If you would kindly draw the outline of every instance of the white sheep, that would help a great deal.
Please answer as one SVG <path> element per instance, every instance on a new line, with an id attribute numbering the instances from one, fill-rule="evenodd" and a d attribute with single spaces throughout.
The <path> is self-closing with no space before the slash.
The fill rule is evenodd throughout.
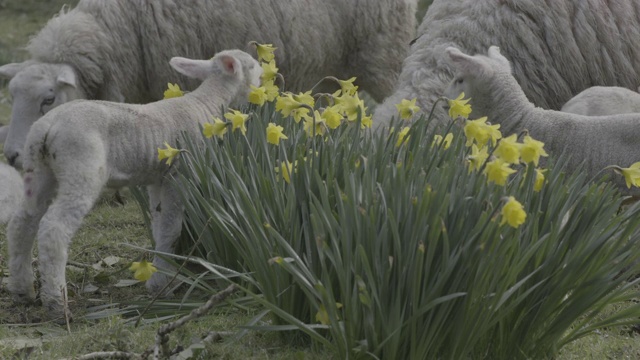
<path id="1" fill-rule="evenodd" d="M 386 126 L 397 111 L 395 105 L 403 99 L 417 98 L 416 104 L 427 114 L 453 76 L 453 70 L 445 53 L 447 47 L 454 46 L 469 54 L 483 52 L 491 45 L 497 45 L 513 64 L 513 73 L 530 101 L 543 108 L 559 110 L 572 96 L 589 87 L 597 85 L 626 87 L 632 89 L 640 85 L 640 17 L 640 2 L 633 0 L 621 0 L 604 3 L 600 0 L 574 0 L 552 1 L 526 0 L 433 0 L 418 30 L 418 37 L 404 63 L 395 93 L 378 106 L 374 114 L 374 126 Z M 437 106 L 433 126 L 440 124 L 448 118 L 443 109 Z"/>
<path id="2" fill-rule="evenodd" d="M 16 209 L 22 200 L 23 190 L 23 184 L 22 177 L 19 172 L 12 167 L 4 163 L 0 163 L 0 224 L 6 224 L 10 219 Z"/>
<path id="3" fill-rule="evenodd" d="M 594 86 L 583 91 L 569 100 L 561 109 L 561 111 L 577 114 L 593 116 L 631 113 L 640 113 L 640 93 L 626 88 L 611 86 L 612 87 L 598 86 Z"/>
<path id="4" fill-rule="evenodd" d="M 81 0 L 74 9 L 52 18 L 27 46 L 32 60 L 0 66 L 0 77 L 12 78 L 9 88 L 13 101 L 10 133 L 4 146 L 4 153 L 10 163 L 21 167 L 20 157 L 29 127 L 41 116 L 52 108 L 73 98 L 81 98 L 133 103 L 145 103 L 161 99 L 168 82 L 178 82 L 183 89 L 192 90 L 199 81 L 183 77 L 177 78 L 168 65 L 169 58 L 176 53 L 195 58 L 209 58 L 220 50 L 234 48 L 243 49 L 249 41 L 273 44 L 277 49 L 275 53 L 277 64 L 286 81 L 287 88 L 292 91 L 307 90 L 323 78 L 330 75 L 345 79 L 356 76 L 356 84 L 379 101 L 391 94 L 415 31 L 416 0 L 379 0 L 373 1 L 351 0 L 236 0 L 232 1 L 216 0 L 197 1 L 167 0 L 160 1 L 100 0 Z"/>
<path id="5" fill-rule="evenodd" d="M 212 115 L 221 116 L 221 107 L 246 102 L 251 85 L 259 86 L 262 69 L 257 61 L 241 50 L 229 50 L 218 53 L 212 60 L 193 60 L 177 57 L 171 59 L 171 66 L 184 75 L 203 81 L 197 89 L 183 96 L 144 105 L 126 104 L 102 101 L 78 100 L 52 110 L 33 125 L 26 142 L 24 167 L 25 200 L 10 222 L 7 230 L 10 274 L 8 286 L 16 301 L 30 301 L 34 298 L 33 277 L 31 266 L 31 253 L 36 235 L 38 240 L 38 251 L 41 280 L 40 297 L 44 305 L 55 315 L 60 315 L 64 309 L 63 294 L 65 290 L 65 267 L 69 242 L 104 187 L 119 187 L 133 185 L 146 185 L 148 189 L 155 249 L 162 252 L 172 252 L 172 247 L 180 232 L 182 220 L 182 208 L 177 191 L 168 184 L 166 175 L 173 170 L 163 161 L 159 161 L 157 151 L 165 141 L 174 142 L 185 132 L 193 137 L 201 137 L 201 124 L 211 119 Z M 167 275 L 156 273 L 147 282 L 147 288 L 152 292 L 160 290 L 168 281 Z M 157 256 L 153 264 L 160 268 L 168 268 L 168 264 Z"/>
<path id="6" fill-rule="evenodd" d="M 592 178 L 610 165 L 626 167 L 640 160 L 640 114 L 625 114 L 602 116 L 587 116 L 543 109 L 531 103 L 511 72 L 510 62 L 501 54 L 498 47 L 493 46 L 488 49 L 488 56 L 478 55 L 472 56 L 462 53 L 459 49 L 452 47 L 445 49 L 457 73 L 444 94 L 448 97 L 455 98 L 462 92 L 470 99 L 473 119 L 485 116 L 493 123 L 500 124 L 500 129 L 503 134 L 517 134 L 527 129 L 532 137 L 543 142 L 548 153 L 557 156 L 564 152 L 569 156 L 568 168 L 570 172 L 584 162 L 587 177 Z M 626 188 L 623 176 L 612 175 L 611 179 L 623 192 L 636 194 L 638 190 Z"/>

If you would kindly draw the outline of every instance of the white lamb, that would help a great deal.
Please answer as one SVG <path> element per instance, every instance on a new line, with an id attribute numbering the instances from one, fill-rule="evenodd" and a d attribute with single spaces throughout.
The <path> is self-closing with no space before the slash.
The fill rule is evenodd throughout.
<path id="1" fill-rule="evenodd" d="M 114 0 L 81 0 L 73 10 L 59 13 L 27 45 L 32 60 L 0 66 L 0 77 L 12 78 L 9 89 L 13 97 L 12 117 L 3 152 L 10 163 L 20 168 L 22 161 L 20 157 L 29 127 L 41 116 L 56 106 L 75 98 L 81 98 L 133 103 L 144 103 L 161 100 L 168 83 L 178 82 L 183 89 L 192 90 L 199 84 L 198 80 L 177 77 L 168 65 L 171 55 L 180 54 L 194 58 L 209 58 L 220 50 L 245 47 L 248 42 L 272 43 L 277 49 L 274 54 L 280 71 L 290 91 L 306 91 L 323 78 L 330 75 L 345 79 L 356 76 L 358 85 L 379 101 L 391 94 L 415 31 L 416 0 L 207 0 L 195 1 L 173 0 L 149 1 Z"/>
<path id="2" fill-rule="evenodd" d="M 457 72 L 446 91 L 446 97 L 455 98 L 463 91 L 470 100 L 473 118 L 487 116 L 490 121 L 501 125 L 502 134 L 515 134 L 527 129 L 532 137 L 544 142 L 548 153 L 558 156 L 564 151 L 569 157 L 567 170 L 571 171 L 584 162 L 587 176 L 591 178 L 610 165 L 626 167 L 640 160 L 640 114 L 627 114 L 603 116 L 586 116 L 539 108 L 530 102 L 512 74 L 510 62 L 501 54 L 498 47 L 493 46 L 488 49 L 488 56 L 479 55 L 471 56 L 463 53 L 458 49 L 452 47 L 445 49 Z M 637 189 L 628 190 L 621 175 L 612 175 L 611 179 L 625 193 L 638 193 Z"/>
<path id="3" fill-rule="evenodd" d="M 593 116 L 631 113 L 640 113 L 640 93 L 621 87 L 616 87 L 594 86 L 583 91 L 568 101 L 561 109 L 561 111 L 577 114 Z"/>
<path id="4" fill-rule="evenodd" d="M 529 0 L 433 0 L 418 30 L 418 37 L 404 62 L 395 93 L 378 106 L 374 114 L 374 126 L 384 126 L 397 114 L 396 105 L 403 99 L 417 99 L 417 104 L 423 112 L 429 112 L 435 101 L 442 93 L 455 73 L 444 50 L 451 45 L 469 53 L 485 52 L 490 45 L 497 45 L 512 62 L 513 73 L 526 95 L 536 106 L 557 110 L 574 95 L 591 86 L 618 86 L 632 89 L 640 85 L 640 16 L 640 2 L 633 0 L 604 1 L 600 0 L 571 0 L 551 1 Z M 438 107 L 432 121 L 435 126 L 448 118 L 445 111 Z"/>
<path id="5" fill-rule="evenodd" d="M 0 163 L 0 224 L 6 224 L 10 219 L 16 209 L 20 204 L 23 198 L 23 184 L 22 177 L 19 172 L 12 167 L 4 163 Z"/>
<path id="6" fill-rule="evenodd" d="M 29 133 L 25 148 L 25 200 L 8 225 L 9 264 L 10 274 L 8 287 L 17 302 L 34 300 L 33 275 L 31 267 L 31 251 L 37 235 L 41 279 L 40 298 L 53 315 L 61 315 L 66 305 L 63 300 L 65 288 L 65 267 L 69 242 L 104 187 L 120 187 L 130 185 L 147 185 L 152 216 L 152 231 L 157 251 L 172 252 L 172 247 L 180 232 L 182 219 L 182 207 L 176 190 L 169 186 L 166 177 L 173 169 L 158 159 L 157 148 L 162 147 L 165 141 L 174 142 L 185 132 L 193 137 L 201 137 L 201 124 L 211 119 L 211 115 L 221 116 L 221 107 L 246 102 L 251 85 L 259 86 L 262 70 L 258 62 L 241 50 L 229 50 L 218 53 L 212 60 L 193 60 L 176 57 L 171 59 L 171 66 L 184 75 L 204 81 L 197 89 L 183 96 L 144 105 L 137 105 L 100 101 L 78 100 L 52 110 L 33 125 Z M 168 281 L 166 276 L 156 272 L 146 284 L 151 292 L 160 290 Z M 168 264 L 156 256 L 154 263 L 157 267 L 167 268 Z"/>

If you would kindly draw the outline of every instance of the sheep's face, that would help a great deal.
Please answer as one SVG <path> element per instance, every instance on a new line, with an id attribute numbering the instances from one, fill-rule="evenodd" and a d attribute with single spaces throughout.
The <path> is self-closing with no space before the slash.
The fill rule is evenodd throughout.
<path id="1" fill-rule="evenodd" d="M 63 64 L 51 64 L 28 61 L 23 63 L 3 65 L 0 69 L 0 76 L 10 78 L 9 88 L 13 101 L 11 119 L 8 132 L 4 146 L 4 153 L 9 163 L 17 168 L 22 168 L 22 153 L 27 134 L 32 124 L 42 116 L 55 107 L 72 100 L 85 97 L 78 87 L 75 72 L 71 66 Z"/>

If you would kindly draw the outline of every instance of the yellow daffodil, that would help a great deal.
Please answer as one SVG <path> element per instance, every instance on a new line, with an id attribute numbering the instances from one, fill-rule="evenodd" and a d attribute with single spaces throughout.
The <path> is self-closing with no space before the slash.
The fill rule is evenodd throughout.
<path id="1" fill-rule="evenodd" d="M 184 95 L 183 91 L 180 88 L 178 84 L 176 84 L 168 83 L 168 88 L 164 93 L 164 99 L 168 99 L 178 97 L 180 97 Z"/>
<path id="2" fill-rule="evenodd" d="M 442 144 L 442 148 L 445 150 L 449 148 L 453 139 L 453 135 L 452 133 L 448 133 L 444 138 L 440 135 L 435 135 L 433 141 L 431 145 L 432 148 L 437 146 L 441 146 L 439 145 Z"/>
<path id="3" fill-rule="evenodd" d="M 237 110 L 230 110 L 230 112 L 224 113 L 224 117 L 230 121 L 232 125 L 232 131 L 234 131 L 239 128 L 241 132 L 244 136 L 247 130 L 245 124 L 249 116 L 248 114 L 245 114 Z"/>
<path id="4" fill-rule="evenodd" d="M 339 109 L 335 106 L 327 107 L 323 110 L 321 116 L 325 122 L 328 128 L 332 129 L 336 129 L 341 123 L 343 117 L 340 113 Z"/>
<path id="5" fill-rule="evenodd" d="M 546 169 L 542 169 L 536 168 L 536 178 L 534 184 L 534 191 L 539 192 L 542 188 L 545 182 L 545 177 L 544 173 L 548 170 Z"/>
<path id="6" fill-rule="evenodd" d="M 340 109 L 343 114 L 344 114 L 348 121 L 353 121 L 357 120 L 359 111 L 365 117 L 366 108 L 363 100 L 359 98 L 357 93 L 352 96 L 343 95 L 343 96 L 335 98 L 336 104 Z"/>
<path id="7" fill-rule="evenodd" d="M 464 132 L 467 139 L 466 146 L 471 146 L 474 140 L 478 145 L 482 147 L 490 140 L 494 146 L 502 136 L 499 130 L 500 124 L 492 125 L 486 123 L 488 117 L 482 117 L 475 120 L 467 120 L 464 128 Z"/>
<path id="8" fill-rule="evenodd" d="M 307 105 L 313 108 L 315 105 L 315 100 L 311 94 L 311 90 L 306 92 L 293 95 L 293 99 L 299 103 Z"/>
<path id="9" fill-rule="evenodd" d="M 274 51 L 278 48 L 274 48 L 272 44 L 256 44 L 256 49 L 259 61 L 270 62 L 274 60 Z"/>
<path id="10" fill-rule="evenodd" d="M 262 87 L 264 87 L 265 88 L 266 100 L 270 102 L 275 100 L 278 97 L 280 89 L 275 85 L 273 80 L 267 82 L 263 82 Z"/>
<path id="11" fill-rule="evenodd" d="M 549 156 L 543 148 L 544 143 L 536 140 L 527 135 L 524 137 L 522 145 L 520 150 L 522 161 L 526 163 L 533 162 L 535 166 L 538 166 L 539 160 L 541 156 Z"/>
<path id="12" fill-rule="evenodd" d="M 340 83 L 342 93 L 346 95 L 352 96 L 356 94 L 358 88 L 359 87 L 354 85 L 354 81 L 356 80 L 356 77 L 353 77 L 347 80 L 338 80 L 339 85 Z"/>
<path id="13" fill-rule="evenodd" d="M 517 134 L 513 134 L 509 136 L 501 139 L 493 154 L 508 163 L 514 164 L 519 163 L 520 157 L 520 148 L 521 144 L 517 143 Z"/>
<path id="14" fill-rule="evenodd" d="M 261 87 L 257 87 L 253 85 L 250 85 L 251 90 L 249 94 L 249 98 L 248 99 L 250 103 L 260 106 L 264 105 L 268 98 L 266 88 L 262 86 Z"/>
<path id="15" fill-rule="evenodd" d="M 329 315 L 324 305 L 320 304 L 319 309 L 318 313 L 317 311 L 315 318 L 316 320 L 317 321 L 323 325 L 329 325 L 330 323 L 329 319 Z M 342 308 L 342 304 L 340 303 L 336 303 L 336 308 L 338 309 Z"/>
<path id="16" fill-rule="evenodd" d="M 287 136 L 283 134 L 283 127 L 277 125 L 273 123 L 269 123 L 266 129 L 267 142 L 275 145 L 279 145 L 280 140 L 283 139 L 288 139 L 288 137 Z"/>
<path id="17" fill-rule="evenodd" d="M 171 165 L 171 164 L 174 159 L 180 152 L 180 150 L 173 148 L 166 142 L 163 144 L 167 147 L 165 149 L 159 148 L 158 149 L 158 160 L 162 161 L 162 160 L 166 159 L 166 163 L 167 165 Z"/>
<path id="18" fill-rule="evenodd" d="M 324 134 L 326 130 L 324 120 L 317 109 L 314 113 L 314 117 L 305 120 L 304 129 L 308 136 L 320 136 Z"/>
<path id="19" fill-rule="evenodd" d="M 362 115 L 364 116 L 361 119 L 361 129 L 370 128 L 371 128 L 373 123 L 372 116 L 370 115 L 365 115 L 367 116 Z"/>
<path id="20" fill-rule="evenodd" d="M 525 222 L 527 215 L 522 204 L 516 200 L 513 196 L 510 196 L 507 201 L 503 207 L 501 212 L 502 218 L 500 225 L 507 223 L 513 228 L 517 228 Z"/>
<path id="21" fill-rule="evenodd" d="M 301 105 L 293 98 L 293 94 L 289 93 L 284 93 L 276 99 L 276 104 L 275 109 L 281 113 L 283 117 L 290 116 L 291 112 L 299 107 Z"/>
<path id="22" fill-rule="evenodd" d="M 398 134 L 397 142 L 396 143 L 396 147 L 399 147 L 404 143 L 402 142 L 409 141 L 407 140 L 411 137 L 406 135 L 409 133 L 410 127 L 403 127 Z"/>
<path id="23" fill-rule="evenodd" d="M 264 83 L 271 81 L 273 81 L 276 77 L 278 72 L 278 68 L 276 66 L 275 61 L 271 61 L 267 62 L 263 62 L 261 65 L 263 72 L 261 76 L 261 81 Z"/>
<path id="24" fill-rule="evenodd" d="M 298 107 L 298 108 L 292 111 L 291 115 L 296 123 L 298 123 L 302 120 L 308 121 L 312 119 L 312 117 L 309 113 L 309 109 L 306 107 Z"/>
<path id="25" fill-rule="evenodd" d="M 208 123 L 203 123 L 203 133 L 205 137 L 210 138 L 214 136 L 218 136 L 219 138 L 223 138 L 224 134 L 228 131 L 228 127 L 226 122 L 216 117 L 213 117 L 214 124 Z"/>
<path id="26" fill-rule="evenodd" d="M 140 281 L 146 281 L 150 279 L 153 273 L 157 272 L 157 268 L 152 264 L 146 261 L 145 259 L 140 262 L 133 262 L 129 269 L 129 270 L 134 272 L 134 278 Z"/>
<path id="27" fill-rule="evenodd" d="M 409 100 L 403 99 L 400 104 L 395 105 L 399 114 L 400 114 L 401 119 L 408 120 L 412 118 L 415 113 L 420 111 L 420 108 L 416 104 L 416 98 Z"/>
<path id="28" fill-rule="evenodd" d="M 275 169 L 278 174 L 279 172 L 281 176 L 285 181 L 286 183 L 290 183 L 290 176 L 293 171 L 293 163 L 292 163 L 288 161 L 282 161 L 280 165 L 280 166 Z"/>
<path id="29" fill-rule="evenodd" d="M 499 158 L 487 163 L 485 168 L 485 172 L 488 178 L 488 181 L 496 183 L 498 185 L 504 186 L 509 176 L 510 175 L 516 172 L 516 170 L 512 169 L 509 164 Z"/>
<path id="30" fill-rule="evenodd" d="M 630 189 L 632 185 L 640 188 L 640 162 L 636 162 L 627 168 L 623 168 L 615 166 L 613 167 L 614 171 L 620 173 L 624 176 L 626 185 Z"/>
<path id="31" fill-rule="evenodd" d="M 452 119 L 456 119 L 459 116 L 467 119 L 472 110 L 471 109 L 471 105 L 467 104 L 470 99 L 464 99 L 465 94 L 462 91 L 459 96 L 455 99 L 448 99 L 449 109 L 449 115 Z"/>
<path id="32" fill-rule="evenodd" d="M 482 166 L 488 158 L 488 149 L 485 145 L 480 149 L 476 144 L 472 144 L 472 153 L 466 158 L 469 160 L 469 174 L 474 170 L 480 170 Z"/>

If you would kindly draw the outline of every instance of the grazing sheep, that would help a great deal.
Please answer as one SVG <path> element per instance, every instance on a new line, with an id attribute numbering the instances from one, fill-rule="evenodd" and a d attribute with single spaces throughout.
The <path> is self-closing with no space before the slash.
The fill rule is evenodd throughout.
<path id="1" fill-rule="evenodd" d="M 488 56 L 479 55 L 471 56 L 462 53 L 459 49 L 451 47 L 445 50 L 457 71 L 445 94 L 448 98 L 455 98 L 462 92 L 469 98 L 472 109 L 471 115 L 475 118 L 487 116 L 490 121 L 501 125 L 502 134 L 515 134 L 527 129 L 532 137 L 543 142 L 548 153 L 558 156 L 564 151 L 569 157 L 567 170 L 571 171 L 584 162 L 588 178 L 593 177 L 609 165 L 627 167 L 640 160 L 640 114 L 626 114 L 602 116 L 586 116 L 539 108 L 530 102 L 512 74 L 509 61 L 501 55 L 498 47 L 493 46 L 488 49 Z M 613 175 L 613 182 L 625 193 L 637 193 L 637 189 L 628 190 L 621 175 Z"/>
<path id="2" fill-rule="evenodd" d="M 640 84 L 640 16 L 640 2 L 633 0 L 604 1 L 600 0 L 574 0 L 552 1 L 526 0 L 433 0 L 418 30 L 418 37 L 404 63 L 395 93 L 379 106 L 374 114 L 374 125 L 386 126 L 397 111 L 395 105 L 403 99 L 417 98 L 417 104 L 423 112 L 429 112 L 436 98 L 440 97 L 454 74 L 444 50 L 451 45 L 468 53 L 484 52 L 491 45 L 497 45 L 513 64 L 513 73 L 530 101 L 543 108 L 557 110 L 575 94 L 594 85 L 618 86 L 634 89 Z M 438 106 L 433 126 L 447 120 L 446 112 Z"/>
<path id="3" fill-rule="evenodd" d="M 568 101 L 560 110 L 566 112 L 590 116 L 595 116 L 630 113 L 640 113 L 640 93 L 621 87 L 613 87 L 594 86 L 583 91 Z"/>
<path id="4" fill-rule="evenodd" d="M 41 281 L 40 296 L 43 303 L 54 315 L 61 315 L 64 309 L 65 269 L 69 242 L 104 187 L 119 187 L 133 185 L 147 185 L 152 216 L 152 231 L 157 251 L 172 252 L 172 247 L 180 232 L 182 220 L 182 208 L 177 191 L 168 184 L 166 176 L 173 169 L 158 159 L 157 149 L 166 141 L 173 142 L 184 132 L 192 136 L 202 137 L 200 125 L 213 115 L 220 116 L 221 107 L 243 102 L 247 99 L 251 84 L 259 87 L 262 70 L 258 62 L 239 49 L 219 52 L 212 60 L 191 60 L 184 58 L 171 58 L 171 65 L 182 74 L 203 81 L 197 89 L 183 96 L 144 105 L 125 104 L 101 101 L 78 100 L 52 110 L 33 125 L 29 133 L 25 147 L 25 200 L 10 222 L 7 230 L 10 274 L 8 287 L 16 301 L 30 301 L 34 298 L 33 277 L 30 258 L 34 241 L 37 235 Z M 160 290 L 168 281 L 167 275 L 156 273 L 147 282 L 147 288 L 152 292 Z M 169 268 L 168 264 L 157 256 L 153 262 L 158 268 Z"/>
<path id="5" fill-rule="evenodd" d="M 22 200 L 23 188 L 23 183 L 21 175 L 12 167 L 4 163 L 0 163 L 0 224 L 6 224 L 10 219 Z"/>
<path id="6" fill-rule="evenodd" d="M 173 0 L 150 1 L 110 0 L 81 0 L 74 10 L 63 11 L 51 20 L 30 42 L 27 47 L 32 59 L 22 63 L 10 64 L 0 67 L 0 77 L 12 78 L 9 89 L 13 97 L 13 109 L 10 132 L 4 147 L 4 153 L 10 163 L 20 168 L 22 161 L 20 157 L 29 127 L 41 116 L 54 107 L 71 99 L 81 98 L 133 103 L 145 103 L 161 99 L 168 82 L 178 82 L 183 89 L 191 90 L 198 85 L 198 80 L 175 76 L 167 64 L 172 54 L 182 54 L 194 58 L 209 58 L 219 50 L 243 47 L 251 40 L 276 45 L 276 61 L 290 91 L 307 90 L 323 78 L 330 75 L 342 78 L 357 77 L 357 84 L 379 101 L 391 94 L 415 31 L 415 16 L 416 0 L 260 0 L 209 0 L 195 1 Z"/>

